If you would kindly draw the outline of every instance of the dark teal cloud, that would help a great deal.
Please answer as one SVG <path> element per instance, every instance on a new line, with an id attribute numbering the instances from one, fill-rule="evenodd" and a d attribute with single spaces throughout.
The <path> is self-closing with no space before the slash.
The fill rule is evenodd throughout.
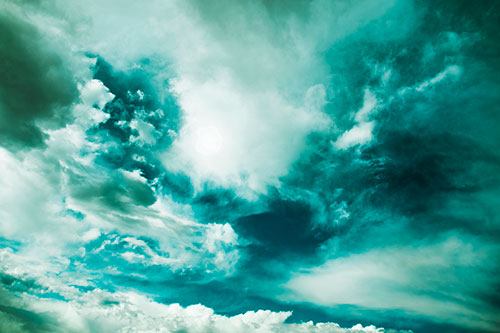
<path id="1" fill-rule="evenodd" d="M 265 260 L 278 257 L 283 261 L 295 256 L 311 256 L 319 246 L 333 235 L 326 230 L 322 230 L 313 224 L 313 208 L 309 206 L 307 202 L 282 200 L 274 200 L 269 205 L 269 210 L 261 213 L 245 216 L 238 219 L 235 224 L 236 231 L 243 237 L 251 241 L 250 250 L 252 252 L 257 251 L 258 260 Z"/>
<path id="2" fill-rule="evenodd" d="M 0 28 L 2 32 L 0 40 L 0 142 L 3 146 L 15 149 L 38 147 L 43 146 L 46 136 L 36 122 L 44 121 L 54 126 L 62 126 L 71 119 L 70 105 L 77 99 L 77 90 L 72 74 L 67 68 L 60 57 L 43 44 L 42 35 L 30 24 L 4 12 L 0 17 Z"/>

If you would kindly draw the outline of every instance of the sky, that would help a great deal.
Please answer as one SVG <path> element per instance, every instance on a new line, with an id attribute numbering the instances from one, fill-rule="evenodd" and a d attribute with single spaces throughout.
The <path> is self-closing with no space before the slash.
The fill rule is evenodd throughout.
<path id="1" fill-rule="evenodd" d="M 0 332 L 299 332 L 367 333 L 498 332 L 500 328 L 500 1 L 352 0 L 148 0 L 5 0 L 0 3 Z"/>

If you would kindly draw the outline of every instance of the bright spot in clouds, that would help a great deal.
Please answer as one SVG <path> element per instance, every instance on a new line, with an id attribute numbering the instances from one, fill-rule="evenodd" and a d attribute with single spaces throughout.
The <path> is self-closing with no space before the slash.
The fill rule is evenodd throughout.
<path id="1" fill-rule="evenodd" d="M 216 127 L 212 126 L 202 126 L 196 130 L 195 139 L 195 146 L 197 152 L 208 157 L 216 155 L 220 152 L 224 144 L 223 140 L 224 140 L 219 131 Z"/>

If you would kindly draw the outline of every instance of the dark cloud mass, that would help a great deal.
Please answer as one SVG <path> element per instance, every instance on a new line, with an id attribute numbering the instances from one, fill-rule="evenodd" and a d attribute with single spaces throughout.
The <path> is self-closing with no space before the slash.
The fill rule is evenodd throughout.
<path id="1" fill-rule="evenodd" d="M 306 203 L 297 201 L 276 200 L 270 203 L 270 210 L 260 213 L 242 217 L 235 223 L 235 230 L 242 236 L 252 240 L 252 246 L 262 253 L 258 254 L 264 258 L 283 257 L 282 260 L 294 255 L 307 256 L 313 254 L 315 249 L 332 235 L 324 230 L 317 230 L 312 222 L 313 218 L 313 209 Z"/>
<path id="2" fill-rule="evenodd" d="M 492 1 L 363 0 L 359 1 L 221 1 L 210 5 L 204 1 L 101 2 L 90 0 L 86 3 L 51 1 L 6 2 L 0 10 L 0 331 L 10 332 L 398 332 L 497 332 L 500 328 L 500 208 L 500 2 Z"/>
<path id="3" fill-rule="evenodd" d="M 43 146 L 46 136 L 38 126 L 36 121 L 46 121 L 50 124 L 61 126 L 71 118 L 71 113 L 69 107 L 77 97 L 77 91 L 71 72 L 66 68 L 58 55 L 45 48 L 40 35 L 34 26 L 2 12 L 0 16 L 0 28 L 2 32 L 0 36 L 0 75 L 1 79 L 0 88 L 0 134 L 2 145 L 16 149 L 24 147 L 34 147 Z"/>

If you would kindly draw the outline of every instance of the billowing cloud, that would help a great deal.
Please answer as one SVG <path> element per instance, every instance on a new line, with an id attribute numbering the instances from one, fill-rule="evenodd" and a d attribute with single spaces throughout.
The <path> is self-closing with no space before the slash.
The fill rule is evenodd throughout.
<path id="1" fill-rule="evenodd" d="M 342 333 L 353 332 L 386 332 L 383 328 L 371 326 L 363 327 L 360 323 L 349 329 L 333 323 L 316 323 L 288 324 L 284 321 L 290 316 L 291 312 L 274 312 L 266 310 L 251 311 L 233 316 L 218 315 L 211 309 L 199 304 L 183 307 L 178 304 L 165 305 L 157 302 L 146 296 L 128 291 L 108 292 L 95 287 L 88 288 L 76 285 L 86 281 L 82 277 L 72 286 L 61 285 L 54 280 L 48 280 L 35 271 L 26 269 L 21 273 L 12 266 L 12 260 L 19 260 L 18 255 L 7 249 L 1 249 L 0 254 L 3 272 L 0 289 L 0 293 L 10 292 L 10 297 L 5 299 L 6 303 L 0 307 L 2 319 L 0 328 L 20 332 L 27 330 L 61 332 L 80 332 L 117 331 L 122 332 L 143 331 L 171 332 L 176 331 L 199 332 L 334 332 Z M 18 292 L 24 289 L 24 293 Z"/>
<path id="2" fill-rule="evenodd" d="M 254 94 L 235 90 L 233 83 L 222 78 L 215 83 L 208 83 L 201 86 L 187 87 L 187 91 L 180 92 L 180 105 L 186 112 L 185 125 L 174 142 L 172 147 L 164 156 L 166 168 L 173 172 L 186 172 L 199 190 L 204 182 L 212 182 L 219 186 L 241 189 L 243 196 L 251 196 L 253 192 L 259 193 L 266 192 L 266 186 L 277 185 L 280 176 L 286 175 L 288 169 L 305 145 L 305 139 L 309 133 L 326 127 L 328 123 L 318 110 L 305 108 L 306 100 L 301 108 L 294 108 L 278 96 L 266 92 Z"/>

